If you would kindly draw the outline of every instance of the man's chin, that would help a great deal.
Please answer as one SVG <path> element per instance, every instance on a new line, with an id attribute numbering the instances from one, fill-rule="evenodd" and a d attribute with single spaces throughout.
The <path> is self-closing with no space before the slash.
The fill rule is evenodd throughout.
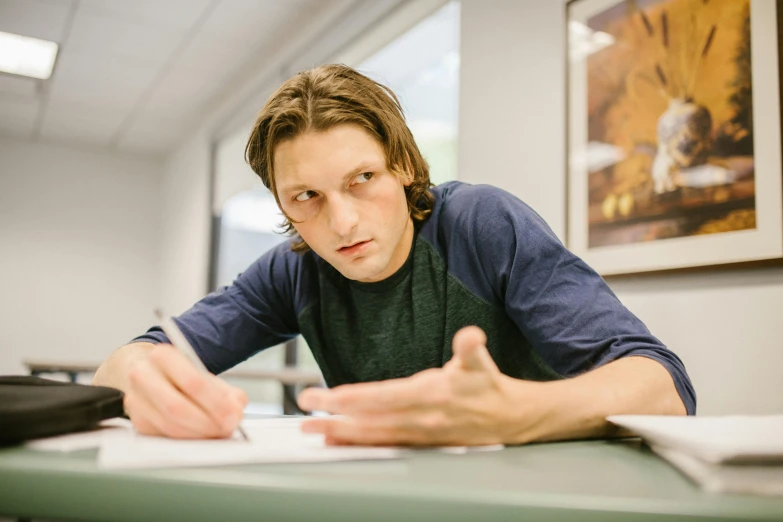
<path id="1" fill-rule="evenodd" d="M 342 275 L 348 279 L 361 282 L 375 282 L 380 280 L 377 275 L 383 271 L 377 267 L 367 259 L 363 258 L 361 259 L 357 259 L 350 263 L 340 264 L 343 266 L 334 266 Z"/>

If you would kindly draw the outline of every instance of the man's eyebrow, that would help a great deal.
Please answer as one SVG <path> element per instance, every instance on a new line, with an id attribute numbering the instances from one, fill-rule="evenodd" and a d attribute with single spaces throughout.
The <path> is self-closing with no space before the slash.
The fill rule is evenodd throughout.
<path id="1" fill-rule="evenodd" d="M 367 160 L 362 162 L 356 167 L 343 176 L 343 182 L 365 171 L 374 165 L 375 161 Z M 309 190 L 308 186 L 304 184 L 296 184 L 294 185 L 284 186 L 277 189 L 281 192 L 291 192 Z"/>
<path id="2" fill-rule="evenodd" d="M 343 177 L 343 182 L 350 178 L 354 177 L 370 168 L 373 162 L 369 161 L 364 161 L 356 167 L 350 171 Z"/>

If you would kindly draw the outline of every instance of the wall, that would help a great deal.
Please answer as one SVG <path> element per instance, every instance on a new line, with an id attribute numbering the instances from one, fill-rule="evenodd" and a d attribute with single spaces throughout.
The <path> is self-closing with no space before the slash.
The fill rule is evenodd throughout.
<path id="1" fill-rule="evenodd" d="M 470 182 L 495 184 L 511 191 L 538 210 L 562 239 L 565 233 L 565 4 L 550 0 L 463 0 L 461 55 L 460 140 L 460 178 Z M 732 271 L 719 270 L 696 275 L 667 275 L 630 278 L 609 282 L 622 301 L 647 324 L 649 328 L 683 359 L 696 387 L 700 414 L 757 413 L 783 413 L 783 268 Z"/>
<path id="2" fill-rule="evenodd" d="M 161 250 L 161 304 L 168 315 L 178 315 L 206 294 L 208 284 L 210 228 L 210 188 L 209 184 L 211 159 L 209 141 L 204 132 L 198 132 L 169 157 L 164 168 L 162 187 L 162 211 L 160 227 L 162 237 Z"/>
<path id="3" fill-rule="evenodd" d="M 161 163 L 65 147 L 0 138 L 0 273 L 2 277 L 0 296 L 0 374 L 25 373 L 21 359 L 61 359 L 99 362 L 117 347 L 144 330 L 151 321 L 153 308 L 158 305 L 158 264 Z"/>

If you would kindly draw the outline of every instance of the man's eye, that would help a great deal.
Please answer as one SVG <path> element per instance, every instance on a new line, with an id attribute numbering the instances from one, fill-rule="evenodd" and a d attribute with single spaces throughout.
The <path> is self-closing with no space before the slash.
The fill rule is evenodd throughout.
<path id="1" fill-rule="evenodd" d="M 360 174 L 355 178 L 357 184 L 358 183 L 364 183 L 368 181 L 373 177 L 373 173 L 371 172 L 367 172 Z"/>
<path id="2" fill-rule="evenodd" d="M 296 202 L 297 201 L 300 202 L 304 202 L 310 199 L 316 195 L 314 191 L 308 191 L 310 190 L 303 192 L 294 198 Z"/>

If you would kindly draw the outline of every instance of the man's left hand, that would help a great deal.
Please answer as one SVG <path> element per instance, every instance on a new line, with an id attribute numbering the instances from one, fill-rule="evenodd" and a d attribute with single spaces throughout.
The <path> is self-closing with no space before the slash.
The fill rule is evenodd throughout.
<path id="1" fill-rule="evenodd" d="M 325 434 L 326 444 L 393 445 L 435 446 L 440 445 L 484 445 L 506 443 L 519 436 L 510 430 L 519 428 L 510 418 L 513 401 L 512 392 L 517 395 L 520 387 L 538 387 L 541 383 L 516 380 L 502 374 L 492 359 L 486 347 L 486 336 L 480 328 L 472 326 L 459 330 L 452 341 L 453 357 L 443 368 L 425 370 L 410 377 L 379 382 L 343 385 L 330 389 L 306 389 L 299 396 L 298 403 L 302 409 L 324 411 L 341 416 L 308 419 L 301 425 L 304 432 Z"/>

